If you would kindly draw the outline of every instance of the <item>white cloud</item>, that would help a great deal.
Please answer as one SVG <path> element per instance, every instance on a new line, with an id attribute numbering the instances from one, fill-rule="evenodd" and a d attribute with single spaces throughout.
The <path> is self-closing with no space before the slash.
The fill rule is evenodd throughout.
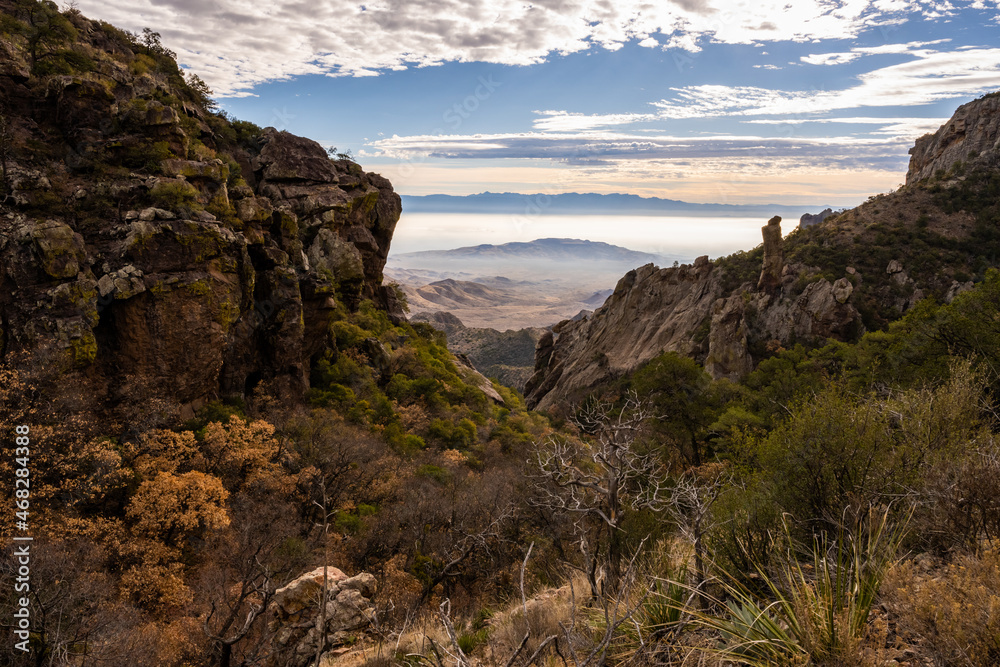
<path id="1" fill-rule="evenodd" d="M 878 135 L 896 139 L 912 140 L 924 134 L 936 131 L 943 124 L 948 121 L 948 118 L 926 118 L 906 117 L 890 118 L 868 117 L 840 117 L 838 118 L 799 118 L 777 119 L 757 119 L 741 121 L 744 123 L 770 125 L 797 125 L 811 123 L 869 124 L 881 126 L 870 131 L 870 135 Z"/>
<path id="2" fill-rule="evenodd" d="M 687 118 L 716 116 L 806 114 L 865 107 L 916 106 L 1000 89 L 1000 49 L 978 48 L 952 52 L 916 51 L 914 60 L 878 69 L 859 75 L 857 85 L 842 90 L 786 91 L 753 87 L 739 87 L 704 85 L 674 88 L 675 97 L 654 103 L 664 118 Z"/>
<path id="3" fill-rule="evenodd" d="M 276 0 L 264 3 L 247 0 L 81 0 L 80 9 L 86 14 L 136 31 L 148 25 L 162 33 L 164 44 L 178 52 L 181 62 L 195 69 L 220 95 L 232 95 L 262 82 L 306 74 L 364 76 L 398 68 L 435 66 L 447 62 L 481 62 L 516 65 L 535 64 L 554 54 L 569 54 L 597 46 L 614 51 L 631 40 L 652 47 L 653 34 L 664 35 L 664 48 L 697 52 L 704 41 L 733 44 L 756 44 L 776 40 L 809 41 L 852 38 L 874 22 L 894 19 L 900 3 L 866 0 L 765 0 L 753 3 L 724 0 L 673 0 L 667 3 L 644 0 L 466 0 L 376 0 L 362 5 L 358 0 Z M 931 2 L 927 11 L 946 11 L 949 3 Z"/>
<path id="4" fill-rule="evenodd" d="M 948 53 L 919 49 L 912 52 L 914 60 L 860 74 L 858 85 L 840 90 L 787 91 L 751 86 L 701 85 L 670 89 L 675 93 L 672 98 L 651 103 L 655 110 L 651 113 L 618 113 L 589 115 L 562 110 L 535 111 L 539 117 L 532 123 L 535 130 L 545 132 L 584 132 L 659 120 L 676 120 L 730 116 L 784 116 L 777 120 L 745 121 L 765 124 L 830 123 L 872 123 L 884 125 L 874 132 L 888 136 L 911 138 L 936 129 L 944 119 L 825 118 L 808 116 L 833 111 L 866 107 L 917 106 L 1000 88 L 1000 49 L 973 49 Z M 908 48 L 923 46 L 929 43 L 914 42 L 906 45 L 886 45 L 875 48 L 880 52 L 903 52 Z"/>
<path id="5" fill-rule="evenodd" d="M 821 160 L 826 166 L 846 168 L 877 165 L 899 170 L 905 165 L 908 142 L 894 137 L 870 136 L 807 137 L 803 136 L 770 137 L 738 135 L 688 136 L 656 135 L 584 131 L 572 133 L 533 132 L 474 135 L 431 135 L 395 136 L 371 142 L 369 146 L 374 156 L 406 160 L 433 158 L 465 159 L 490 158 L 547 160 L 573 164 L 612 166 L 624 161 L 687 160 L 722 160 L 731 165 L 756 163 L 809 164 Z"/>
<path id="6" fill-rule="evenodd" d="M 542 117 L 533 121 L 533 126 L 536 130 L 558 132 L 594 130 L 602 127 L 617 126 L 657 119 L 655 114 L 644 114 L 632 113 L 587 115 L 565 111 L 545 110 L 533 112 Z"/>
<path id="7" fill-rule="evenodd" d="M 885 54 L 910 54 L 919 55 L 921 47 L 950 42 L 950 38 L 921 42 L 917 41 L 907 43 L 887 44 L 874 47 L 857 47 L 848 52 L 840 52 L 821 54 L 811 54 L 800 57 L 801 61 L 808 64 L 821 65 L 834 65 L 848 63 L 858 59 L 864 55 Z"/>
<path id="8" fill-rule="evenodd" d="M 861 57 L 859 53 L 849 52 L 851 53 L 841 53 L 811 54 L 800 57 L 800 60 L 808 64 L 819 65 L 837 65 L 851 62 Z"/>

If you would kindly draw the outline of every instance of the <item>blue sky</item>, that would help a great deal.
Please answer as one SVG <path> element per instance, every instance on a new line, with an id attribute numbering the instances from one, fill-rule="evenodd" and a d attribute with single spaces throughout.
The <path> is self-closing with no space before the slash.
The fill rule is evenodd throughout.
<path id="1" fill-rule="evenodd" d="M 904 181 L 908 149 L 917 136 L 937 128 L 961 104 L 1000 87 L 1000 12 L 995 0 L 759 0 L 753 3 L 718 0 L 546 0 L 527 2 L 512 0 L 387 0 L 371 3 L 337 0 L 254 2 L 247 0 L 81 0 L 83 13 L 135 30 L 148 26 L 162 33 L 164 43 L 213 87 L 223 108 L 241 118 L 315 138 L 325 145 L 351 150 L 366 169 L 382 172 L 405 194 L 465 194 L 484 191 L 551 192 L 623 192 L 700 202 L 853 204 Z"/>

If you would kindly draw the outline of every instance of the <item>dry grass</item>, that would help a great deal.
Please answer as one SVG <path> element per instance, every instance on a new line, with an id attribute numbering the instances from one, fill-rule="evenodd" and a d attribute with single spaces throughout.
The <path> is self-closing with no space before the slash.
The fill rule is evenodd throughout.
<path id="1" fill-rule="evenodd" d="M 896 620 L 898 634 L 919 654 L 934 659 L 934 664 L 951 665 L 994 666 L 1000 664 L 1000 554 L 995 550 L 987 550 L 980 556 L 965 555 L 957 557 L 949 564 L 934 568 L 919 560 L 901 563 L 891 570 L 884 589 L 887 607 Z"/>
<path id="2" fill-rule="evenodd" d="M 579 609 L 587 600 L 590 589 L 583 574 L 578 574 L 562 587 L 545 589 L 528 599 L 524 604 L 518 601 L 505 610 L 494 615 L 489 621 L 490 634 L 486 649 L 491 656 L 490 664 L 504 664 L 507 658 L 517 649 L 526 633 L 530 639 L 521 653 L 525 656 L 531 656 L 545 638 L 554 635 L 562 642 L 565 638 L 560 622 L 567 628 L 573 626 L 574 614 L 579 618 Z"/>

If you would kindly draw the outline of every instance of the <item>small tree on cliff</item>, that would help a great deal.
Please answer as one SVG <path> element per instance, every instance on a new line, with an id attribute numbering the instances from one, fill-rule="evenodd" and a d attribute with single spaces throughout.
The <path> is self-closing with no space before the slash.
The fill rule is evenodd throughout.
<path id="1" fill-rule="evenodd" d="M 656 454 L 640 451 L 639 439 L 653 415 L 649 404 L 630 391 L 620 406 L 604 401 L 591 401 L 574 420 L 583 432 L 593 435 L 590 443 L 584 443 L 553 437 L 536 449 L 536 461 L 539 472 L 536 497 L 532 501 L 538 505 L 572 517 L 579 537 L 593 597 L 599 596 L 598 571 L 602 559 L 606 565 L 605 590 L 617 590 L 624 553 L 623 526 L 630 513 L 646 509 L 660 511 L 665 507 L 667 484 L 666 472 Z"/>
<path id="2" fill-rule="evenodd" d="M 77 32 L 72 24 L 59 10 L 56 4 L 48 0 L 37 2 L 33 0 L 20 0 L 17 6 L 19 12 L 24 19 L 28 26 L 27 35 L 27 45 L 33 71 L 41 60 L 53 54 L 57 47 L 76 38 Z"/>
<path id="3" fill-rule="evenodd" d="M 653 359 L 633 376 L 631 386 L 638 394 L 647 397 L 658 416 L 652 428 L 656 435 L 675 446 L 688 463 L 694 466 L 702 466 L 709 427 L 716 419 L 726 401 L 720 386 L 693 360 L 673 352 L 668 352 Z"/>
<path id="4" fill-rule="evenodd" d="M 160 32 L 156 32 L 149 28 L 145 27 L 140 38 L 142 44 L 146 50 L 146 54 L 151 56 L 155 55 L 166 56 L 172 59 L 176 59 L 176 53 L 168 49 L 162 45 Z"/>

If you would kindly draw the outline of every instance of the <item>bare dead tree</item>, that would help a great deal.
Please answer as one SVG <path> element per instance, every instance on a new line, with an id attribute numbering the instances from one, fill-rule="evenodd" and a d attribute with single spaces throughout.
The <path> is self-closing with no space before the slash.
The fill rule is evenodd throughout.
<path id="1" fill-rule="evenodd" d="M 428 578 L 418 599 L 413 606 L 414 611 L 420 607 L 438 585 L 442 583 L 450 577 L 456 576 L 464 563 L 475 555 L 480 553 L 489 554 L 492 543 L 501 538 L 503 527 L 514 515 L 514 507 L 509 505 L 504 507 L 498 508 L 498 512 L 485 527 L 475 532 L 465 533 L 448 551 L 440 566 Z"/>
<path id="2" fill-rule="evenodd" d="M 712 507 L 732 480 L 732 476 L 720 465 L 713 465 L 687 471 L 677 479 L 664 508 L 674 521 L 682 534 L 693 546 L 695 557 L 695 588 L 700 591 L 706 582 L 704 536 L 712 526 Z"/>
<path id="3" fill-rule="evenodd" d="M 230 498 L 231 529 L 214 536 L 207 546 L 206 565 L 200 573 L 197 587 L 207 610 L 202 623 L 203 632 L 213 645 L 212 664 L 227 667 L 231 664 L 255 664 L 261 655 L 269 651 L 265 615 L 277 589 L 295 567 L 280 555 L 281 544 L 297 531 L 293 518 L 295 511 L 291 503 L 281 503 L 274 500 L 255 500 L 243 494 L 236 494 Z"/>
<path id="4" fill-rule="evenodd" d="M 231 597 L 227 596 L 220 605 L 217 600 L 212 601 L 210 610 L 203 622 L 203 632 L 216 645 L 219 655 L 219 667 L 230 667 L 233 653 L 233 647 L 247 637 L 253 627 L 255 622 L 267 608 L 275 591 L 271 570 L 262 559 L 263 545 L 259 545 L 248 562 L 251 571 L 239 582 L 239 587 Z M 213 630 L 213 623 L 219 621 L 217 628 Z"/>
<path id="5" fill-rule="evenodd" d="M 605 401 L 593 401 L 582 410 L 576 420 L 577 425 L 592 437 L 588 443 L 553 437 L 536 448 L 536 464 L 539 471 L 536 496 L 532 500 L 536 505 L 574 517 L 582 551 L 587 562 L 587 572 L 593 598 L 599 595 L 597 580 L 598 560 L 602 551 L 607 553 L 607 586 L 617 590 L 623 552 L 621 536 L 622 526 L 629 513 L 643 509 L 662 510 L 666 505 L 667 477 L 662 463 L 654 453 L 640 451 L 638 439 L 653 415 L 648 403 L 640 399 L 635 392 L 629 392 L 621 406 Z M 587 523 L 597 528 L 587 529 Z"/>
<path id="6" fill-rule="evenodd" d="M 469 661 L 461 647 L 453 624 L 450 618 L 450 599 L 444 599 L 439 606 L 439 616 L 444 627 L 448 635 L 453 651 L 450 655 L 455 661 L 456 667 L 469 667 L 471 663 Z"/>

